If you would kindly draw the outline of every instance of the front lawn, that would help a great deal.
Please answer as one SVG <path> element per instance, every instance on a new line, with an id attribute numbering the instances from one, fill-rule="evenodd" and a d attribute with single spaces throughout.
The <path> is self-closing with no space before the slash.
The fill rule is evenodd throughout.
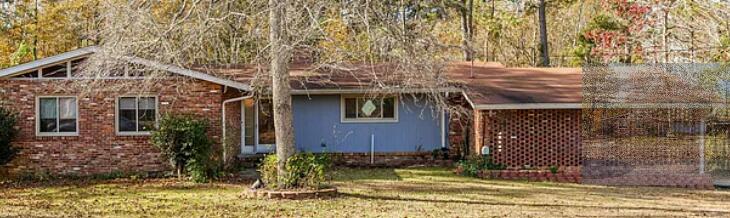
<path id="1" fill-rule="evenodd" d="M 294 217 L 468 217 L 509 216 L 521 217 L 588 216 L 641 216 L 645 215 L 666 216 L 730 216 L 730 191 L 714 191 L 661 188 L 623 188 L 567 184 L 485 180 L 455 176 L 446 169 L 415 168 L 411 169 L 344 169 L 334 172 L 335 183 L 342 193 L 341 197 L 333 199 L 296 201 L 247 199 L 241 196 L 248 184 L 215 183 L 199 185 L 164 179 L 141 181 L 121 180 L 98 182 L 79 182 L 64 184 L 18 187 L 7 187 L 0 189 L 0 216 L 40 217 L 79 216 L 149 216 L 199 217 L 204 216 L 263 217 L 279 216 Z"/>

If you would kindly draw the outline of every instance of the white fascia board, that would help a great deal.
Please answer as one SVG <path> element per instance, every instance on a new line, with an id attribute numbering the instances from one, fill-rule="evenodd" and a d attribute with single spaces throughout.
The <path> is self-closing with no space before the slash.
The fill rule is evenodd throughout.
<path id="1" fill-rule="evenodd" d="M 476 109 L 481 110 L 500 110 L 521 109 L 582 109 L 582 103 L 524 103 L 520 104 L 519 102 L 514 104 L 480 104 L 475 106 Z"/>
<path id="2" fill-rule="evenodd" d="M 217 77 L 206 73 L 201 72 L 183 68 L 176 66 L 167 64 L 163 64 L 158 62 L 136 57 L 126 57 L 125 59 L 131 63 L 140 64 L 160 70 L 166 71 L 177 74 L 210 82 L 222 85 L 239 89 L 246 91 L 250 91 L 251 87 L 247 84 Z"/>

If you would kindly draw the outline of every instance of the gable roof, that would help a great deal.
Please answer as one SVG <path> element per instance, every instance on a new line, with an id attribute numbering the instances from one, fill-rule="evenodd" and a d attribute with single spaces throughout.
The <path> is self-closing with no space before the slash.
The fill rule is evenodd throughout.
<path id="1" fill-rule="evenodd" d="M 424 92 L 433 87 L 441 87 L 449 84 L 433 84 L 434 79 L 439 75 L 411 75 L 394 65 L 386 64 L 350 64 L 338 66 L 317 66 L 309 64 L 291 64 L 289 68 L 290 84 L 295 94 L 325 94 L 348 93 L 356 93 L 365 91 L 390 92 Z M 271 83 L 269 74 L 268 66 L 242 65 L 209 65 L 192 67 L 196 70 L 220 77 L 257 86 L 266 86 Z M 447 92 L 462 92 L 458 88 L 442 88 L 437 91 Z M 408 84 L 404 84 L 402 80 L 409 80 Z M 263 79 L 256 80 L 257 75 Z M 443 83 L 448 82 L 444 78 Z"/>
<path id="2" fill-rule="evenodd" d="M 160 63 L 158 62 L 136 57 L 124 57 L 125 60 L 131 63 L 141 64 L 152 68 L 192 78 L 210 82 L 243 90 L 250 90 L 250 86 L 247 84 L 231 80 L 221 78 L 201 72 L 172 65 Z M 73 59 L 91 55 L 98 52 L 99 48 L 95 46 L 89 46 L 60 54 L 40 59 L 0 70 L 0 78 L 10 77 L 27 72 L 29 70 L 36 69 L 41 67 L 66 61 Z"/>

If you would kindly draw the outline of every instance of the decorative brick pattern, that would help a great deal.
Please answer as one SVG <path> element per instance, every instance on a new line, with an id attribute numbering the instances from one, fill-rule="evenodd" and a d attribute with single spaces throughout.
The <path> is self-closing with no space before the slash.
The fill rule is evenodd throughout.
<path id="1" fill-rule="evenodd" d="M 141 94 L 158 96 L 159 115 L 167 113 L 185 113 L 198 115 L 210 121 L 209 135 L 217 144 L 221 137 L 221 104 L 223 100 L 222 87 L 216 84 L 200 81 L 184 82 L 171 80 L 158 83 L 143 93 L 139 93 L 132 90 L 126 92 L 98 90 L 82 97 L 69 80 L 0 80 L 0 101 L 19 113 L 18 127 L 21 131 L 14 144 L 22 149 L 16 159 L 9 164 L 10 172 L 14 174 L 27 172 L 32 173 L 44 172 L 54 174 L 73 174 L 84 175 L 113 172 L 163 171 L 168 169 L 167 163 L 161 158 L 159 151 L 150 144 L 148 136 L 120 136 L 116 134 L 115 127 L 116 98 L 120 96 Z M 37 137 L 35 131 L 36 125 L 35 102 L 37 96 L 46 96 L 49 95 L 70 95 L 78 97 L 78 109 L 79 135 L 71 137 Z"/>
<path id="2" fill-rule="evenodd" d="M 503 110 L 481 111 L 480 113 L 483 118 L 484 145 L 489 147 L 495 162 L 504 164 L 510 167 L 521 167 L 526 166 L 535 167 L 558 166 L 581 166 L 581 142 L 582 140 L 580 126 L 581 110 Z"/>

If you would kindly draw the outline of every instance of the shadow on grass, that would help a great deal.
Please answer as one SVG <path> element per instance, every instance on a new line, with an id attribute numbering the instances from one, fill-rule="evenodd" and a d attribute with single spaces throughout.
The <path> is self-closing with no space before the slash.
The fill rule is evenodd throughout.
<path id="1" fill-rule="evenodd" d="M 360 168 L 338 168 L 332 172 L 331 176 L 333 181 L 338 181 L 342 182 L 345 181 L 368 180 L 380 180 L 401 181 L 402 179 L 394 169 L 390 168 L 378 168 L 374 169 Z"/>
<path id="2" fill-rule="evenodd" d="M 355 198 L 365 200 L 396 201 L 413 202 L 436 203 L 442 203 L 449 204 L 453 203 L 458 204 L 481 205 L 486 206 L 514 206 L 537 207 L 561 207 L 580 208 L 593 209 L 616 210 L 649 210 L 669 212 L 681 212 L 704 213 L 711 213 L 717 215 L 730 215 L 730 212 L 715 210 L 700 210 L 677 208 L 648 207 L 644 206 L 629 207 L 625 206 L 611 206 L 589 205 L 552 204 L 530 203 L 511 203 L 507 202 L 485 201 L 453 200 L 424 199 L 405 197 L 379 196 L 354 193 L 341 193 L 340 196 Z"/>

